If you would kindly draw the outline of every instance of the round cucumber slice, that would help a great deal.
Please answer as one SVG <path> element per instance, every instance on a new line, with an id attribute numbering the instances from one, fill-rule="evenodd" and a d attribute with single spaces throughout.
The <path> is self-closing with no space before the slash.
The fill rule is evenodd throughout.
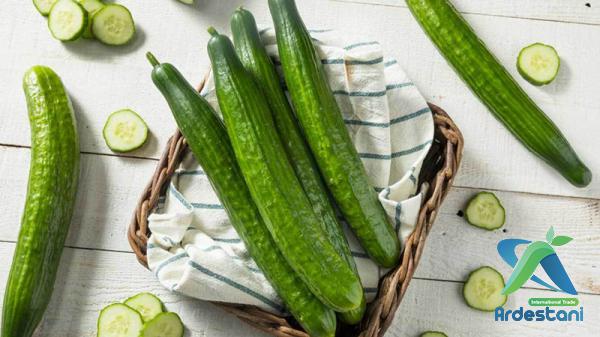
<path id="1" fill-rule="evenodd" d="M 189 5 L 194 4 L 195 0 L 178 0 L 181 2 Z"/>
<path id="2" fill-rule="evenodd" d="M 123 45 L 129 42 L 135 35 L 135 24 L 131 14 L 127 8 L 121 5 L 113 4 L 108 4 L 97 12 L 95 14 L 92 21 L 92 31 L 94 36 L 100 41 L 109 45 Z"/>
<path id="3" fill-rule="evenodd" d="M 129 152 L 139 148 L 144 144 L 148 136 L 148 128 L 145 122 L 138 114 L 131 110 L 127 109 L 123 109 L 112 113 L 107 120 L 103 130 L 103 136 L 107 145 L 112 151 L 119 152 Z"/>
<path id="4" fill-rule="evenodd" d="M 36 8 L 40 13 L 41 14 L 45 16 L 48 16 L 52 7 L 58 0 L 33 0 L 33 2 Z"/>
<path id="5" fill-rule="evenodd" d="M 145 324 L 139 336 L 140 337 L 183 337 L 184 331 L 183 323 L 178 315 L 169 311 L 168 313 L 162 313 L 158 315 L 153 319 Z"/>
<path id="6" fill-rule="evenodd" d="M 500 201 L 493 193 L 487 192 L 480 192 L 470 201 L 465 212 L 466 218 L 471 225 L 488 230 L 494 230 L 503 226 L 505 222 L 505 210 Z"/>
<path id="7" fill-rule="evenodd" d="M 494 311 L 496 308 L 505 304 L 508 296 L 501 294 L 505 284 L 503 276 L 497 271 L 491 267 L 486 266 L 475 270 L 469 276 L 463 288 L 463 296 L 467 304 L 472 308 L 483 311 Z"/>
<path id="8" fill-rule="evenodd" d="M 519 54 L 517 62 L 517 68 L 522 77 L 532 84 L 538 86 L 549 84 L 556 78 L 560 67 L 560 58 L 557 52 L 552 46 L 539 43 L 535 43 L 522 49 Z"/>
<path id="9" fill-rule="evenodd" d="M 138 337 L 143 327 L 143 323 L 141 315 L 138 312 L 124 304 L 119 303 L 115 303 L 104 308 L 101 312 L 98 319 L 98 332 L 97 337 Z"/>
<path id="10" fill-rule="evenodd" d="M 84 8 L 78 3 L 72 0 L 58 0 L 52 7 L 49 14 L 48 22 L 48 26 L 51 33 L 56 39 L 63 41 L 72 41 L 81 37 L 84 32 L 88 22 L 88 15 Z"/>
<path id="11" fill-rule="evenodd" d="M 88 14 L 88 23 L 86 28 L 82 36 L 83 38 L 90 39 L 94 38 L 92 30 L 93 18 L 94 14 L 105 6 L 105 4 L 99 0 L 79 0 L 79 2 L 84 8 Z"/>
<path id="12" fill-rule="evenodd" d="M 447 337 L 447 335 L 445 333 L 437 331 L 427 331 L 420 335 L 420 337 Z"/>
<path id="13" fill-rule="evenodd" d="M 151 320 L 159 314 L 163 312 L 163 305 L 161 301 L 154 295 L 149 293 L 140 293 L 128 299 L 123 303 L 127 305 L 140 313 L 144 322 L 147 322 Z"/>

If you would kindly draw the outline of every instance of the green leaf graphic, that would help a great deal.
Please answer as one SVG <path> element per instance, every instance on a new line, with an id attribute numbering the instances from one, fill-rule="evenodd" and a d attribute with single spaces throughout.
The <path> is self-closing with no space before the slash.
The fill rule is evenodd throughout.
<path id="1" fill-rule="evenodd" d="M 566 244 L 572 240 L 573 240 L 573 238 L 566 236 L 557 236 L 552 240 L 551 245 L 556 246 L 561 246 Z"/>
<path id="2" fill-rule="evenodd" d="M 553 241 L 554 235 L 555 234 L 553 226 L 551 226 L 546 234 L 546 240 L 549 244 L 550 243 Z"/>

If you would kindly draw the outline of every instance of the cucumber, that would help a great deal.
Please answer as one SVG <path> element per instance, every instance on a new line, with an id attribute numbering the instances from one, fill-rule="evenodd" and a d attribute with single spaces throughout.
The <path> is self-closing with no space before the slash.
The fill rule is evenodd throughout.
<path id="1" fill-rule="evenodd" d="M 420 335 L 420 337 L 447 337 L 447 335 L 445 333 L 436 331 L 427 331 Z"/>
<path id="2" fill-rule="evenodd" d="M 505 222 L 505 210 L 500 201 L 493 193 L 487 192 L 480 192 L 470 200 L 465 213 L 467 221 L 472 225 L 481 228 L 489 230 L 494 230 L 503 226 Z"/>
<path id="3" fill-rule="evenodd" d="M 97 11 L 93 16 L 92 29 L 93 36 L 103 43 L 110 45 L 123 45 L 132 40 L 136 32 L 134 20 L 129 10 L 124 6 L 116 4 L 109 4 Z"/>
<path id="4" fill-rule="evenodd" d="M 235 155 L 253 198 L 275 242 L 291 266 L 319 299 L 328 306 L 337 311 L 346 311 L 358 308 L 364 295 L 360 280 L 335 249 L 326 236 L 299 181 L 295 175 L 284 148 L 276 131 L 267 100 L 252 75 L 245 69 L 236 54 L 233 45 L 227 36 L 219 34 L 212 27 L 208 29 L 212 36 L 207 45 L 214 76 L 217 97 Z"/>
<path id="5" fill-rule="evenodd" d="M 195 0 L 179 0 L 180 2 L 190 5 L 195 3 Z"/>
<path id="6" fill-rule="evenodd" d="M 186 139 L 193 153 L 207 175 L 216 193 L 228 214 L 231 222 L 253 258 L 257 264 L 285 304 L 288 310 L 311 336 L 324 337 L 334 337 L 336 329 L 335 313 L 320 302 L 291 268 L 275 244 L 254 202 L 235 157 L 234 152 L 223 124 L 212 108 L 171 64 L 159 64 L 152 55 L 148 53 L 148 57 L 153 66 L 152 79 L 167 101 L 179 128 Z"/>
<path id="7" fill-rule="evenodd" d="M 471 272 L 463 288 L 463 296 L 467 304 L 472 308 L 483 311 L 493 311 L 498 307 L 503 306 L 507 300 L 507 296 L 502 294 L 502 291 L 505 285 L 503 277 L 500 273 L 491 267 L 485 266 Z"/>
<path id="8" fill-rule="evenodd" d="M 83 35 L 88 23 L 88 14 L 84 8 L 80 4 L 73 0 L 58 0 L 52 7 L 48 19 L 48 26 L 50 31 L 54 38 L 63 41 L 72 41 L 76 40 Z"/>
<path id="9" fill-rule="evenodd" d="M 105 5 L 102 1 L 98 0 L 79 0 L 80 3 L 88 13 L 88 24 L 82 36 L 89 39 L 94 38 L 92 30 L 93 17 L 96 12 L 105 7 Z"/>
<path id="10" fill-rule="evenodd" d="M 365 250 L 376 263 L 384 267 L 393 267 L 398 263 L 400 252 L 400 243 L 375 192 L 369 183 L 365 169 L 352 142 L 336 101 L 330 89 L 321 63 L 309 34 L 298 12 L 294 0 L 269 0 L 269 5 L 274 22 L 283 72 L 295 111 L 306 138 L 327 185 L 345 217 Z"/>
<path id="11" fill-rule="evenodd" d="M 161 301 L 155 295 L 148 293 L 140 293 L 128 299 L 123 303 L 132 308 L 140 313 L 144 322 L 147 322 L 151 320 L 159 314 L 163 313 L 163 305 Z"/>
<path id="12" fill-rule="evenodd" d="M 523 90 L 478 37 L 448 0 L 406 0 L 408 6 L 419 23 L 441 53 L 475 94 L 488 108 L 498 120 L 504 124 L 525 147 L 555 169 L 574 185 L 580 187 L 586 186 L 591 182 L 592 174 L 575 152 L 558 128 L 544 113 Z"/>
<path id="13" fill-rule="evenodd" d="M 44 16 L 48 16 L 52 7 L 58 0 L 33 0 L 34 5 L 38 11 L 39 12 Z"/>
<path id="14" fill-rule="evenodd" d="M 139 337 L 183 337 L 184 333 L 184 329 L 183 324 L 179 316 L 176 313 L 168 312 L 166 313 L 161 313 L 149 322 L 145 323 L 143 329 L 139 335 Z"/>
<path id="15" fill-rule="evenodd" d="M 58 75 L 48 67 L 34 66 L 26 72 L 23 81 L 23 86 L 28 106 L 31 129 L 31 157 L 29 179 L 26 200 L 21 223 L 21 227 L 5 291 L 2 318 L 2 337 L 30 337 L 41 320 L 51 297 L 64 244 L 70 224 L 76 196 L 79 174 L 79 142 L 74 113 L 66 91 Z"/>
<path id="16" fill-rule="evenodd" d="M 539 43 L 534 43 L 522 49 L 518 55 L 517 64 L 517 68 L 520 74 L 529 82 L 534 85 L 539 86 L 545 85 L 551 83 L 557 76 L 560 66 L 560 59 L 558 53 L 552 46 Z"/>
<path id="17" fill-rule="evenodd" d="M 127 109 L 123 109 L 112 113 L 108 118 L 103 129 L 103 137 L 108 147 L 113 151 L 122 153 L 132 151 L 141 147 L 146 141 L 148 137 L 148 128 L 145 122 L 138 114 L 131 110 Z"/>
<path id="18" fill-rule="evenodd" d="M 341 226 L 338 221 L 336 214 L 315 162 L 296 122 L 293 113 L 283 90 L 280 85 L 279 77 L 270 57 L 261 41 L 255 20 L 251 13 L 240 7 L 233 15 L 231 19 L 231 26 L 236 52 L 247 70 L 251 72 L 262 87 L 271 109 L 278 133 L 295 172 L 311 204 L 314 211 L 319 218 L 324 231 L 339 255 L 343 257 L 348 265 L 358 277 L 357 268 Z M 349 324 L 355 324 L 360 322 L 366 308 L 366 303 L 363 296 L 363 302 L 358 308 L 342 314 L 342 319 Z"/>
<path id="19" fill-rule="evenodd" d="M 114 303 L 104 308 L 100 313 L 97 325 L 97 337 L 138 337 L 143 327 L 142 315 L 135 310 L 124 304 L 118 303 Z"/>

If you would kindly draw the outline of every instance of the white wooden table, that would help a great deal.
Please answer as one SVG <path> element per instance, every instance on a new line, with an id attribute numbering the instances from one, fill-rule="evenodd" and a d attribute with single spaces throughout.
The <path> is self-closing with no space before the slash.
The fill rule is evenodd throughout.
<path id="1" fill-rule="evenodd" d="M 308 26 L 335 28 L 381 41 L 390 56 L 396 57 L 429 101 L 444 107 L 463 130 L 466 142 L 465 157 L 460 174 L 431 233 L 420 265 L 387 336 L 415 336 L 430 328 L 445 331 L 451 336 L 597 336 L 600 329 L 600 98 L 600 0 L 453 0 L 456 5 L 501 61 L 560 127 L 594 173 L 596 178 L 587 189 L 576 189 L 518 144 L 461 82 L 424 35 L 401 0 L 303 0 L 298 2 Z M 82 153 L 81 183 L 77 206 L 53 298 L 37 336 L 94 337 L 97 314 L 103 306 L 143 290 L 159 294 L 170 310 L 180 312 L 191 336 L 263 336 L 209 304 L 167 293 L 147 270 L 138 265 L 126 241 L 126 227 L 139 194 L 152 173 L 157 158 L 175 126 L 164 100 L 149 80 L 150 68 L 143 55 L 151 49 L 159 59 L 176 64 L 190 81 L 200 81 L 209 64 L 205 49 L 208 24 L 227 32 L 229 15 L 241 3 L 254 12 L 259 23 L 269 24 L 267 0 L 200 0 L 194 9 L 170 0 L 120 0 L 131 9 L 138 25 L 138 38 L 132 45 L 114 49 L 89 40 L 64 45 L 52 39 L 42 18 L 28 0 L 3 0 L 0 12 L 0 243 L 0 298 L 3 294 L 19 227 L 26 188 L 30 152 L 29 125 L 20 81 L 25 70 L 36 63 L 50 66 L 61 75 L 76 107 Z M 577 289 L 586 314 L 584 323 L 494 323 L 493 315 L 468 309 L 461 297 L 462 283 L 469 271 L 484 264 L 496 267 L 507 277 L 510 271 L 495 252 L 498 240 L 516 236 L 540 241 L 551 224 L 559 234 L 571 235 L 576 240 L 557 250 Z M 127 106 L 141 113 L 153 133 L 148 145 L 131 155 L 121 157 L 110 152 L 100 134 L 108 113 Z M 539 41 L 554 45 L 562 57 L 562 69 L 554 84 L 536 89 L 519 78 L 514 66 L 516 55 L 522 46 Z M 468 198 L 481 189 L 495 190 L 508 210 L 505 230 L 489 232 L 470 227 L 457 214 Z M 528 298 L 554 295 L 532 283 L 509 298 L 508 307 L 524 306 Z"/>

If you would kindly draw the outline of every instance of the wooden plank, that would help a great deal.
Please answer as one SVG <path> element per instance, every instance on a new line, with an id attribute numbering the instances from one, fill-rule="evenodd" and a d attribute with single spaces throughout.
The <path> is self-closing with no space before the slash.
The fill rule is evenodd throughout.
<path id="1" fill-rule="evenodd" d="M 386 336 L 393 337 L 412 337 L 419 336 L 423 331 L 434 330 L 444 331 L 449 336 L 474 337 L 498 337 L 511 336 L 534 337 L 545 336 L 552 337 L 575 336 L 597 336 L 597 332 L 600 327 L 600 321 L 594 318 L 600 314 L 600 296 L 588 295 L 578 295 L 579 300 L 584 309 L 584 322 L 528 322 L 524 321 L 495 322 L 493 313 L 477 311 L 468 307 L 462 298 L 462 283 L 444 282 L 429 280 L 413 279 L 405 296 L 396 314 L 395 319 Z M 535 310 L 541 307 L 527 307 L 527 300 L 532 297 L 556 297 L 556 292 L 527 289 L 521 289 L 510 296 L 504 308 L 513 310 L 523 306 L 525 310 Z M 571 310 L 573 307 L 556 307 L 560 310 Z"/>
<path id="2" fill-rule="evenodd" d="M 208 35 L 204 32 L 208 22 L 227 32 L 228 16 L 236 6 L 228 2 L 201 2 L 196 10 L 171 1 L 161 2 L 160 6 L 147 6 L 140 1 L 124 0 L 124 4 L 130 7 L 138 23 L 140 34 L 138 41 L 127 47 L 110 48 L 93 41 L 81 41 L 71 44 L 62 44 L 50 38 L 43 18 L 30 6 L 24 11 L 20 0 L 8 0 L 1 14 L 0 41 L 6 41 L 5 48 L 0 48 L 0 70 L 6 77 L 0 84 L 2 96 L 0 122 L 0 144 L 29 145 L 27 116 L 20 86 L 20 76 L 30 65 L 40 63 L 48 64 L 61 74 L 75 102 L 83 151 L 109 153 L 101 136 L 102 126 L 109 113 L 120 108 L 129 107 L 139 112 L 147 121 L 153 133 L 150 143 L 134 155 L 156 158 L 175 127 L 167 107 L 149 79 L 149 66 L 144 59 L 145 50 L 152 49 L 159 58 L 178 65 L 186 77 L 195 82 L 202 78 L 208 63 L 205 46 Z M 422 32 L 406 8 L 305 0 L 300 8 L 309 26 L 337 28 L 346 33 L 364 36 L 365 40 L 379 40 L 389 56 L 396 58 L 428 99 L 444 107 L 458 123 L 464 132 L 467 144 L 464 162 L 457 185 L 469 187 L 481 187 L 517 191 L 600 198 L 600 180 L 596 179 L 588 189 L 575 189 L 540 160 L 533 157 L 499 124 L 461 82 Z M 525 88 L 560 127 L 593 171 L 600 172 L 600 159 L 595 150 L 600 143 L 596 130 L 600 122 L 600 104 L 595 97 L 596 79 L 600 77 L 600 46 L 589 41 L 600 41 L 600 26 L 591 26 L 474 15 L 465 16 L 512 73 L 520 79 L 513 65 L 519 49 L 530 42 L 541 41 L 555 45 L 563 59 L 563 68 L 555 83 L 544 88 L 535 88 L 519 79 Z M 247 7 L 255 13 L 259 23 L 270 24 L 266 2 L 251 2 Z"/>
<path id="3" fill-rule="evenodd" d="M 185 324 L 187 331 L 186 336 L 194 337 L 261 336 L 265 335 L 250 327 L 211 304 L 181 296 L 168 291 L 160 285 L 153 275 L 138 264 L 133 254 L 127 253 L 92 251 L 66 248 L 63 255 L 53 296 L 45 317 L 35 336 L 40 337 L 95 337 L 97 317 L 101 309 L 110 303 L 122 301 L 139 292 L 151 292 L 159 296 L 169 310 L 178 313 Z M 9 263 L 0 263 L 0 298 L 3 298 L 10 265 Z M 11 261 L 15 244 L 0 243 L 0 261 Z"/>
<path id="4" fill-rule="evenodd" d="M 464 13 L 484 15 L 502 16 L 519 18 L 565 22 L 600 25 L 600 3 L 592 1 L 537 0 L 533 0 L 521 1 L 517 0 L 507 1 L 481 1 L 459 0 L 451 0 L 458 10 Z M 348 2 L 370 4 L 400 7 L 406 7 L 405 0 L 333 0 L 331 1 Z"/>
<path id="5" fill-rule="evenodd" d="M 167 309 L 179 313 L 188 330 L 186 336 L 202 337 L 251 336 L 267 336 L 240 322 L 212 305 L 168 292 L 155 280 L 153 275 L 137 264 L 133 255 L 128 253 L 89 251 L 74 249 L 65 249 L 55 290 L 44 320 L 35 336 L 95 337 L 97 315 L 103 307 L 113 302 L 122 300 L 138 292 L 149 291 L 156 294 L 165 302 Z M 524 322 L 494 323 L 493 314 L 476 311 L 467 307 L 461 296 L 462 283 L 413 279 L 405 298 L 395 316 L 395 320 L 386 336 L 416 336 L 426 330 L 436 329 L 444 331 L 450 336 L 479 337 L 511 336 L 538 337 L 543 330 L 545 336 L 555 337 L 563 336 L 563 328 L 573 335 L 592 336 L 600 327 L 600 323 L 592 318 L 600 314 L 600 296 L 588 295 L 578 296 L 585 311 L 585 321 L 557 323 L 562 327 L 558 333 L 553 325 L 537 322 Z M 525 305 L 529 297 L 553 297 L 555 293 L 541 290 L 523 289 L 512 294 L 506 306 L 507 310 Z M 15 244 L 0 243 L 0 261 L 10 261 Z M 2 263 L 0 267 L 0 296 L 3 296 L 10 264 Z"/>
<path id="6" fill-rule="evenodd" d="M 600 244 L 600 201 L 594 200 L 545 197 L 529 194 L 500 192 L 496 193 L 507 210 L 506 223 L 502 230 L 490 231 L 483 230 L 468 224 L 465 219 L 457 215 L 458 211 L 464 209 L 465 205 L 478 190 L 454 188 L 446 200 L 427 240 L 423 256 L 416 273 L 417 277 L 458 281 L 464 280 L 471 271 L 481 266 L 488 265 L 500 271 L 507 280 L 512 270 L 499 256 L 496 246 L 500 240 L 510 238 L 519 238 L 535 241 L 545 241 L 545 235 L 550 226 L 553 226 L 557 235 L 565 235 L 575 238 L 571 243 L 555 249 L 578 291 L 596 294 L 600 294 L 600 252 L 597 248 Z M 537 288 L 542 287 L 529 281 L 525 286 Z"/>
<path id="7" fill-rule="evenodd" d="M 550 225 L 554 226 L 557 233 L 571 236 L 576 239 L 567 246 L 557 249 L 578 290 L 600 294 L 600 269 L 596 263 L 600 258 L 600 252 L 596 248 L 600 243 L 600 201 L 577 198 L 551 197 L 529 194 L 505 192 L 497 193 L 507 209 L 507 222 L 503 231 L 484 231 L 468 225 L 465 220 L 456 214 L 476 191 L 472 189 L 455 188 L 446 199 L 426 246 L 425 254 L 416 274 L 420 277 L 458 281 L 463 280 L 471 270 L 485 264 L 493 266 L 507 275 L 510 271 L 499 258 L 495 247 L 499 240 L 511 237 L 518 237 L 534 240 L 543 240 L 546 231 Z M 124 251 L 130 251 L 126 238 L 126 228 L 140 193 L 154 169 L 155 161 L 92 155 L 82 155 L 81 186 L 73 222 L 67 245 L 85 248 Z M 29 150 L 23 149 L 0 147 L 0 172 L 5 172 L 0 178 L 0 184 L 5 192 L 0 194 L 0 203 L 4 205 L 5 212 L 0 213 L 0 241 L 16 241 L 26 189 L 29 157 Z"/>
<path id="8" fill-rule="evenodd" d="M 126 236 L 126 230 L 137 201 L 153 172 L 156 162 L 152 160 L 145 160 L 107 156 L 85 155 L 81 155 L 81 166 L 80 183 L 74 215 L 66 245 L 88 248 L 96 248 L 113 250 L 130 251 Z M 0 193 L 0 204 L 4 205 L 0 214 L 0 241 L 15 241 L 18 234 L 27 185 L 30 149 L 0 147 L 0 184 L 2 193 Z"/>

